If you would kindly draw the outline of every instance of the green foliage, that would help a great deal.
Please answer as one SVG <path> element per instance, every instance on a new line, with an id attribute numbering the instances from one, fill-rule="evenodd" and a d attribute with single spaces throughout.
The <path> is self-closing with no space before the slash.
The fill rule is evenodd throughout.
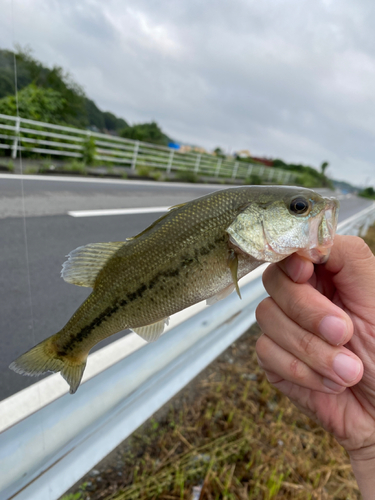
<path id="1" fill-rule="evenodd" d="M 225 158 L 225 154 L 223 150 L 219 147 L 218 147 L 216 148 L 215 148 L 213 152 L 214 152 L 217 157 Z"/>
<path id="2" fill-rule="evenodd" d="M 82 150 L 83 157 L 83 161 L 85 165 L 94 165 L 95 163 L 96 147 L 94 138 L 90 136 L 86 140 L 83 145 L 83 152 Z"/>
<path id="3" fill-rule="evenodd" d="M 84 498 L 81 492 L 76 492 L 78 493 L 73 493 L 66 495 L 65 495 L 60 499 L 63 500 L 83 500 Z"/>
<path id="4" fill-rule="evenodd" d="M 299 164 L 286 164 L 283 160 L 277 159 L 273 161 L 273 167 L 291 171 L 295 172 L 298 176 L 298 184 L 305 187 L 326 187 L 333 188 L 332 182 L 321 172 L 312 167 Z M 329 163 L 325 162 L 327 165 L 324 169 L 328 168 L 328 164 Z"/>
<path id="5" fill-rule="evenodd" d="M 122 130 L 130 126 L 128 124 L 124 119 L 116 117 L 113 113 L 109 112 L 103 112 L 102 114 L 104 122 L 104 126 L 103 128 L 107 129 L 109 131 L 117 131 Z"/>
<path id="6" fill-rule="evenodd" d="M 257 174 L 251 174 L 250 176 L 245 179 L 244 184 L 255 185 L 260 185 L 262 184 L 262 180 L 260 176 Z"/>
<path id="7" fill-rule="evenodd" d="M 164 134 L 159 126 L 156 122 L 153 121 L 149 123 L 136 124 L 123 129 L 120 133 L 121 137 L 136 140 L 147 142 L 160 145 L 168 145 L 171 139 L 165 134 Z"/>
<path id="8" fill-rule="evenodd" d="M 325 161 L 325 163 L 324 161 L 321 165 L 321 172 L 324 176 L 325 174 L 325 172 L 329 165 L 329 163 Z"/>
<path id="9" fill-rule="evenodd" d="M 176 179 L 177 179 L 183 182 L 188 182 L 195 183 L 199 182 L 199 178 L 197 174 L 194 172 L 192 171 L 182 170 L 176 172 Z"/>
<path id="10" fill-rule="evenodd" d="M 375 199 L 375 191 L 373 187 L 368 187 L 364 189 L 359 193 L 359 196 L 372 199 Z"/>
<path id="11" fill-rule="evenodd" d="M 144 177 L 149 177 L 150 173 L 151 173 L 152 169 L 150 166 L 146 165 L 137 165 L 136 167 L 136 171 L 137 175 Z"/>
<path id="12" fill-rule="evenodd" d="M 13 172 L 14 172 L 14 164 L 12 160 L 9 160 L 7 163 L 7 167 L 8 171 Z"/>
<path id="13" fill-rule="evenodd" d="M 19 114 L 24 118 L 52 123 L 61 123 L 64 119 L 64 112 L 65 100 L 59 92 L 50 88 L 46 89 L 38 87 L 34 84 L 30 84 L 18 93 L 18 100 Z M 0 113 L 4 114 L 13 115 L 17 114 L 16 100 L 14 94 L 0 99 Z"/>
<path id="14" fill-rule="evenodd" d="M 83 128 L 88 126 L 96 127 L 100 130 L 118 131 L 128 125 L 124 120 L 110 113 L 104 113 L 97 107 L 93 101 L 87 98 L 81 86 L 75 82 L 71 76 L 60 67 L 55 66 L 51 69 L 45 66 L 33 57 L 30 50 L 18 48 L 16 53 L 17 69 L 17 82 L 19 94 L 27 87 L 35 93 L 35 87 L 41 91 L 36 97 L 40 100 L 42 96 L 47 99 L 48 111 L 39 112 L 41 116 L 46 113 L 49 119 L 39 118 L 40 120 L 52 123 L 65 124 Z M 14 52 L 7 50 L 0 50 L 0 98 L 15 96 L 14 69 Z M 48 110 L 51 111 L 51 101 L 53 105 L 58 96 L 60 100 L 56 114 L 51 117 Z M 15 114 L 13 103 L 9 103 L 13 112 L 4 114 Z M 20 111 L 20 116 L 27 117 L 25 113 Z M 51 94 L 47 92 L 56 92 L 57 94 Z"/>
<path id="15" fill-rule="evenodd" d="M 96 105 L 95 102 L 90 99 L 86 98 L 85 103 L 86 115 L 87 113 L 88 120 L 91 127 L 95 127 L 99 130 L 103 130 L 105 127 L 105 123 L 104 119 L 103 114 L 100 110 Z"/>
<path id="16" fill-rule="evenodd" d="M 73 161 L 68 163 L 64 168 L 65 171 L 73 172 L 78 173 L 84 175 L 86 174 L 86 169 L 85 165 L 82 161 L 74 160 Z"/>

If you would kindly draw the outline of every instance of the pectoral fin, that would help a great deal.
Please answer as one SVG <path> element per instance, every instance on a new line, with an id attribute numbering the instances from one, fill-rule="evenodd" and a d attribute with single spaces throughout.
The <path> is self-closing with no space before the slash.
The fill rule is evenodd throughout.
<path id="1" fill-rule="evenodd" d="M 161 321 L 142 327 L 132 328 L 133 331 L 141 337 L 148 342 L 152 342 L 156 341 L 160 337 L 164 330 L 165 326 L 169 324 L 169 317 L 161 320 Z"/>
<path id="2" fill-rule="evenodd" d="M 238 278 L 237 274 L 238 270 L 238 258 L 236 253 L 231 249 L 229 253 L 228 260 L 228 266 L 231 272 L 232 276 L 233 283 L 237 293 L 240 299 L 242 299 L 240 292 L 240 290 L 238 284 Z"/>

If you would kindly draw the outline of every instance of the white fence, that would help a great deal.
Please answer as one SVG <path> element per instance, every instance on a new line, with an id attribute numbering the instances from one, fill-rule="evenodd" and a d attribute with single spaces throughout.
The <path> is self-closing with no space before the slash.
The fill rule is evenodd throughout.
<path id="1" fill-rule="evenodd" d="M 234 293 L 219 303 L 207 308 L 201 303 L 173 316 L 168 329 L 174 331 L 165 335 L 155 343 L 146 345 L 140 337 L 131 334 L 90 355 L 82 385 L 74 396 L 69 395 L 67 385 L 59 374 L 55 374 L 14 395 L 0 403 L 0 500 L 56 500 L 68 489 L 201 371 L 248 329 L 255 320 L 255 308 L 266 295 L 261 279 L 263 266 L 241 280 L 242 302 Z M 375 203 L 339 224 L 338 232 L 342 234 L 362 234 L 375 219 Z"/>
<path id="2" fill-rule="evenodd" d="M 85 157 L 85 152 L 90 148 L 94 148 L 94 157 L 96 161 L 106 164 L 129 167 L 133 170 L 142 167 L 153 169 L 161 169 L 168 173 L 182 171 L 214 177 L 222 177 L 236 179 L 244 179 L 256 175 L 260 177 L 263 181 L 276 182 L 283 184 L 293 183 L 296 178 L 295 174 L 285 170 L 272 168 L 257 164 L 226 158 L 221 158 L 207 153 L 203 154 L 191 152 L 185 153 L 175 149 L 139 141 L 132 140 L 70 127 L 62 126 L 0 114 L 0 149 L 11 150 L 11 155 L 14 160 L 19 151 L 49 157 L 53 156 L 81 160 Z"/>

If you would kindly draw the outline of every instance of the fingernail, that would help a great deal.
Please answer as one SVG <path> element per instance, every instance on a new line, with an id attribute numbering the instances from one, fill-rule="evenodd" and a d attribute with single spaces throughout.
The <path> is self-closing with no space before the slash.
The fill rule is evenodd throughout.
<path id="1" fill-rule="evenodd" d="M 323 383 L 326 387 L 334 392 L 341 392 L 343 388 L 343 386 L 338 384 L 327 378 L 323 378 Z"/>
<path id="2" fill-rule="evenodd" d="M 347 383 L 352 381 L 356 379 L 358 375 L 361 368 L 360 362 L 351 357 L 341 353 L 339 353 L 335 358 L 333 362 L 333 369 L 338 376 Z"/>
<path id="3" fill-rule="evenodd" d="M 345 338 L 347 334 L 347 327 L 346 322 L 342 319 L 335 316 L 325 316 L 322 320 L 319 326 L 319 330 L 321 335 L 330 343 L 334 345 L 339 345 Z"/>

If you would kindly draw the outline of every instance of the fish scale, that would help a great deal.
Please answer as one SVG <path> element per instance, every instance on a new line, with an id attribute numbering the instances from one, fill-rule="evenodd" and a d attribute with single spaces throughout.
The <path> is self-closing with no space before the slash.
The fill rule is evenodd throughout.
<path id="1" fill-rule="evenodd" d="M 323 197 L 311 190 L 289 187 L 248 186 L 221 190 L 174 207 L 138 235 L 123 242 L 89 244 L 72 251 L 63 267 L 62 276 L 69 283 L 92 287 L 93 291 L 62 329 L 18 358 L 10 367 L 18 373 L 36 375 L 48 371 L 59 371 L 68 382 L 72 393 L 78 388 L 90 349 L 100 341 L 125 328 L 130 328 L 148 341 L 156 340 L 163 331 L 170 315 L 205 299 L 212 303 L 223 298 L 236 288 L 239 295 L 237 282 L 243 276 L 264 262 L 276 262 L 297 251 L 303 254 L 315 262 L 327 255 L 332 244 L 337 218 L 337 202 Z M 329 212 L 334 215 L 331 221 L 324 215 Z"/>

